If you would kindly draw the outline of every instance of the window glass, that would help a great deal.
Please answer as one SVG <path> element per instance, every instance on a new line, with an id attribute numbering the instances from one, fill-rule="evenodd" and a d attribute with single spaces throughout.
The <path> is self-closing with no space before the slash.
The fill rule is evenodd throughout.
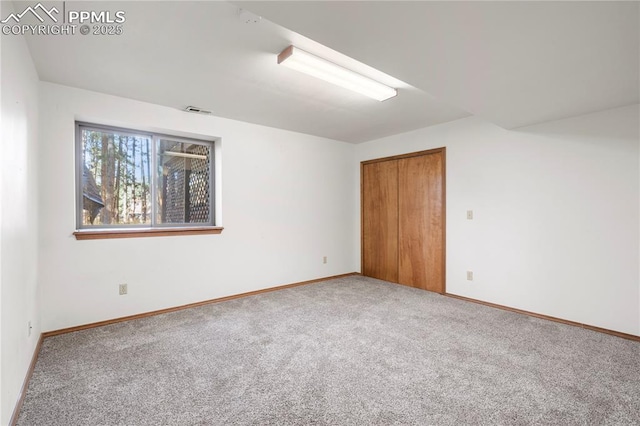
<path id="1" fill-rule="evenodd" d="M 78 154 L 78 228 L 113 227 L 149 227 L 203 225 L 213 225 L 213 142 L 173 137 L 121 129 L 77 123 Z"/>
<path id="2" fill-rule="evenodd" d="M 162 224 L 177 223 L 207 223 L 211 221 L 210 196 L 210 180 L 211 146 L 189 142 L 183 142 L 166 139 L 159 139 L 158 144 L 158 184 L 159 190 L 157 194 L 158 203 L 157 222 Z"/>

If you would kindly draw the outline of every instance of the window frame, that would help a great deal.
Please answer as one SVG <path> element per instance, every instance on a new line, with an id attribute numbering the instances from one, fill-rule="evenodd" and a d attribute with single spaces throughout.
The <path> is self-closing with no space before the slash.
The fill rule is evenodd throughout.
<path id="1" fill-rule="evenodd" d="M 74 233 L 76 239 L 95 239 L 158 236 L 183 235 L 191 235 L 205 233 L 221 233 L 223 228 L 216 225 L 216 196 L 215 185 L 216 159 L 215 155 L 217 138 L 201 139 L 170 134 L 80 121 L 75 121 L 75 203 L 76 229 Z M 151 203 L 149 224 L 135 224 L 83 225 L 83 184 L 82 180 L 84 163 L 82 133 L 85 129 L 102 132 L 111 132 L 129 136 L 148 137 L 150 141 L 151 159 L 149 166 L 152 172 L 150 178 L 150 193 Z M 205 223 L 158 223 L 158 187 L 160 180 L 158 173 L 158 145 L 163 140 L 208 146 L 210 151 L 209 172 L 209 221 Z"/>

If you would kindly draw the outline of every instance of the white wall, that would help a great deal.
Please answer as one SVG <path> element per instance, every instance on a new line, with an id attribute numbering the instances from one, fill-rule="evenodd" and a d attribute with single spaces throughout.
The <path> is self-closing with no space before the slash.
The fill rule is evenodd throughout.
<path id="1" fill-rule="evenodd" d="M 353 220 L 352 146 L 344 143 L 215 117 L 190 114 L 174 109 L 42 82 L 40 88 L 41 145 L 40 150 L 40 261 L 43 331 L 53 330 L 275 286 L 355 271 Z M 222 137 L 222 190 L 223 234 L 215 235 L 78 241 L 71 235 L 75 228 L 74 173 L 74 122 L 75 118 L 130 127 Z M 129 283 L 129 295 L 118 296 L 118 283 Z M 321 263 L 326 254 L 329 263 Z"/>
<path id="2" fill-rule="evenodd" d="M 374 141 L 355 146 L 357 162 L 377 158 L 445 146 L 447 151 L 447 292 L 636 335 L 640 335 L 639 226 L 639 108 L 635 105 L 509 131 L 472 117 Z M 474 282 L 466 281 L 466 270 L 474 271 Z M 474 220 L 466 221 L 466 212 L 474 209 Z"/>
<path id="3" fill-rule="evenodd" d="M 0 178 L 0 342 L 1 352 L 0 363 L 1 389 L 0 424 L 7 425 L 16 403 L 40 333 L 37 285 L 37 235 L 38 195 L 37 178 L 38 78 L 24 39 L 20 36 L 3 36 L 1 40 L 1 125 Z M 7 16 L 11 11 L 11 3 L 2 1 L 0 16 Z M 32 321 L 33 330 L 28 337 L 28 321 Z"/>

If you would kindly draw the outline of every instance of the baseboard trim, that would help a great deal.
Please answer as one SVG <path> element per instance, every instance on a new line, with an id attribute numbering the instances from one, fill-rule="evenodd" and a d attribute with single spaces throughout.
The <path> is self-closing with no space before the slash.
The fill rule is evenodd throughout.
<path id="1" fill-rule="evenodd" d="M 510 307 L 480 300 L 457 295 L 449 293 L 444 293 L 445 296 L 465 301 L 479 304 L 503 310 L 521 314 L 564 324 L 578 327 L 598 332 L 607 334 L 626 339 L 640 342 L 640 336 L 620 332 L 612 330 L 581 323 L 545 315 Z"/>
<path id="2" fill-rule="evenodd" d="M 11 417 L 8 425 L 15 426 L 17 423 L 18 419 L 24 400 L 28 387 L 31 378 L 38 358 L 44 337 L 41 333 L 38 341 L 34 350 L 29 368 L 26 375 L 19 393 L 19 397 L 17 402 L 15 406 Z"/>
<path id="3" fill-rule="evenodd" d="M 133 320 L 182 310 L 246 297 L 301 286 L 334 279 L 357 275 L 361 274 L 356 272 L 349 273 L 321 278 L 278 286 L 214 299 L 207 300 L 179 306 L 138 314 L 72 327 L 41 333 L 44 338 L 73 332 L 88 329 L 104 326 L 121 322 Z"/>

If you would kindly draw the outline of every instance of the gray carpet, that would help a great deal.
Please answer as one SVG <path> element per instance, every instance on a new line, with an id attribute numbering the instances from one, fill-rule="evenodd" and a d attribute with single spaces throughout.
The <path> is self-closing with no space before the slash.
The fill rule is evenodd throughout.
<path id="1" fill-rule="evenodd" d="M 18 425 L 255 425 L 489 424 L 640 424 L 640 343 L 569 326 L 520 315 L 372 279 L 354 276 L 48 338 L 44 342 L 19 418 Z"/>

